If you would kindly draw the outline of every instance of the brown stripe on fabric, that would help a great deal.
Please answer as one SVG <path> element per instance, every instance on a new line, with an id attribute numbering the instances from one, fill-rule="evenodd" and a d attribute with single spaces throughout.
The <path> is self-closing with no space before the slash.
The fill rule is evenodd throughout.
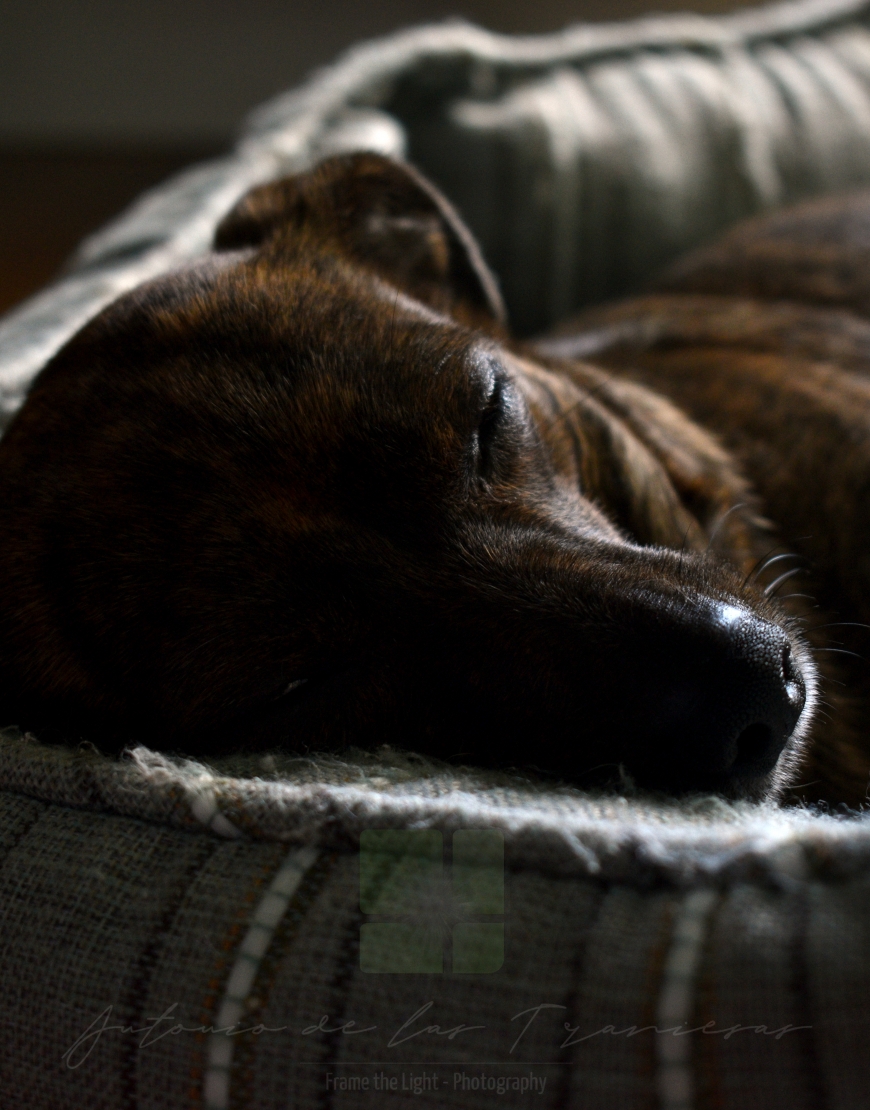
<path id="1" fill-rule="evenodd" d="M 697 1036 L 698 980 L 699 966 L 702 961 L 705 944 L 710 935 L 710 921 L 718 900 L 715 890 L 708 887 L 698 887 L 686 893 L 675 910 L 669 946 L 664 963 L 655 1011 L 657 1070 L 656 1082 L 659 1110 L 695 1110 L 698 1100 L 697 1068 L 698 1062 Z"/>
<path id="2" fill-rule="evenodd" d="M 590 907 L 588 923 L 577 936 L 577 945 L 571 967 L 571 987 L 564 999 L 566 1008 L 565 1012 L 569 1019 L 579 1010 L 579 996 L 580 984 L 585 974 L 589 938 L 597 925 L 605 899 L 607 888 L 603 885 L 597 887 L 594 902 Z M 568 1066 L 554 1080 L 554 1084 L 558 1085 L 558 1092 L 555 1104 L 559 1109 L 570 1106 L 570 1095 L 572 1084 L 572 1067 Z"/>
<path id="3" fill-rule="evenodd" d="M 784 889 L 739 882 L 725 892 L 711 934 L 709 965 L 714 978 L 715 1006 L 709 1017 L 717 1023 L 704 1036 L 703 1049 L 710 1053 L 718 1076 L 720 1104 L 725 1110 L 743 1110 L 754 1103 L 771 1110 L 808 1110 L 815 1105 L 805 1083 L 806 1074 L 794 987 L 794 958 L 799 896 L 793 888 Z"/>
<path id="4" fill-rule="evenodd" d="M 648 1049 L 642 1056 L 639 1077 L 649 1083 L 649 1096 L 644 1095 L 641 1104 L 659 1110 L 659 1101 L 656 1094 L 656 1083 L 659 1064 L 656 1039 L 660 1034 L 655 1032 L 658 1004 L 663 983 L 666 963 L 671 946 L 675 921 L 679 910 L 679 895 L 672 895 L 665 900 L 657 934 L 650 950 L 645 972 L 645 984 L 642 989 L 641 1027 L 651 1027 L 646 1045 Z M 643 1042 L 647 1034 L 639 1034 Z"/>
<path id="5" fill-rule="evenodd" d="M 212 1042 L 203 1034 L 199 1026 L 212 1024 L 218 1013 L 207 1024 L 201 1021 L 202 1000 L 214 978 L 215 957 L 223 955 L 227 925 L 233 922 L 250 889 L 251 875 L 265 869 L 270 873 L 283 848 L 278 845 L 241 838 L 232 840 L 218 839 L 200 831 L 182 834 L 185 843 L 211 842 L 215 849 L 192 878 L 176 914 L 168 924 L 144 990 L 143 1012 L 155 1021 L 163 1015 L 157 1037 L 149 1036 L 146 1045 L 137 1056 L 138 1110 L 160 1110 L 197 1101 L 204 1081 Z M 224 984 L 217 1005 L 221 1004 L 227 990 Z M 231 967 L 237 960 L 237 950 L 230 959 Z M 178 1023 L 177 1035 L 169 1031 Z"/>
<path id="6" fill-rule="evenodd" d="M 342 1035 L 339 1027 L 347 1020 L 352 1020 L 347 1010 L 349 991 L 359 967 L 360 928 L 364 917 L 358 902 L 352 913 L 343 925 L 342 954 L 331 983 L 331 989 L 335 999 L 335 1032 L 325 1035 L 324 1069 L 327 1069 L 339 1059 L 342 1046 Z M 332 1110 L 335 1093 L 326 1089 L 325 1084 L 318 1101 L 323 1110 Z"/>
<path id="7" fill-rule="evenodd" d="M 655 1080 L 656 1076 L 655 1009 L 671 936 L 675 906 L 682 896 L 672 890 L 650 891 L 615 884 L 608 892 L 589 938 L 583 978 L 578 988 L 578 1009 L 573 1022 L 586 1039 L 576 1047 L 569 1105 L 600 1110 L 656 1110 Z"/>
<path id="8" fill-rule="evenodd" d="M 335 1027 L 336 1001 L 334 982 L 337 968 L 346 962 L 346 931 L 359 909 L 359 870 L 357 852 L 339 852 L 318 889 L 314 890 L 301 927 L 288 939 L 283 951 L 275 951 L 276 968 L 261 1016 L 265 1025 L 285 1031 L 260 1037 L 252 1059 L 251 1104 L 259 1110 L 286 1110 L 287 1106 L 317 1107 L 322 1088 L 325 1055 L 329 1048 L 323 1033 L 313 1030 L 325 1015 L 330 1028 Z M 354 1014 L 357 1019 L 366 1015 Z"/>
<path id="9" fill-rule="evenodd" d="M 695 1026 L 713 1028 L 717 1009 L 716 979 L 712 961 L 712 940 L 722 900 L 721 894 L 717 904 L 712 910 L 700 957 L 697 980 Z M 724 1110 L 725 1104 L 717 1055 L 709 1037 L 699 1034 L 699 1040 L 694 1053 L 694 1069 L 698 1110 Z"/>
<path id="10" fill-rule="evenodd" d="M 824 1092 L 821 1064 L 809 978 L 809 962 L 808 937 L 811 909 L 809 884 L 804 882 L 796 896 L 794 909 L 792 914 L 795 930 L 792 955 L 793 959 L 794 1025 L 805 1027 L 792 1034 L 800 1050 L 800 1058 L 805 1070 L 804 1085 L 812 1110 L 829 1110 L 829 1104 Z"/>
<path id="11" fill-rule="evenodd" d="M 807 980 L 814 1023 L 816 1050 L 821 1067 L 819 1075 L 829 1107 L 839 1110 L 862 1110 L 867 1106 L 870 1089 L 870 945 L 870 883 L 865 875 L 852 881 L 826 882 L 813 881 L 807 884 L 807 902 L 809 909 L 805 943 Z"/>
<path id="12" fill-rule="evenodd" d="M 207 1068 L 203 1082 L 204 1103 L 209 1110 L 231 1110 L 231 1087 L 235 1080 L 235 1048 L 241 1035 L 259 1035 L 258 1027 L 247 1024 L 250 1001 L 256 998 L 254 992 L 263 957 L 274 940 L 276 929 L 287 912 L 305 874 L 318 857 L 319 852 L 316 848 L 294 846 L 288 852 L 259 899 L 240 943 L 234 951 L 233 963 L 223 991 L 216 1024 L 210 1035 L 207 1056 Z"/>
<path id="13" fill-rule="evenodd" d="M 166 897 L 177 889 L 174 877 L 200 849 L 201 842 L 185 833 L 137 820 L 85 813 L 55 805 L 22 837 L 0 866 L 0 904 L 3 910 L 3 942 L 0 946 L 0 966 L 5 1024 L 0 1022 L 0 1092 L 14 1091 L 27 1106 L 128 1105 L 130 1015 L 128 980 L 163 917 Z"/>
<path id="14" fill-rule="evenodd" d="M 248 1011 L 245 1021 L 246 1027 L 269 1026 L 265 1011 L 271 1000 L 272 988 L 283 959 L 304 925 L 307 913 L 335 866 L 337 852 L 323 855 L 307 870 L 291 900 L 287 910 L 278 926 L 273 940 L 262 958 L 248 1004 Z M 232 1071 L 232 1082 L 230 1090 L 230 1107 L 246 1110 L 257 1105 L 254 1087 L 254 1072 L 259 1041 L 256 1035 L 242 1036 L 236 1040 Z"/>
<path id="15" fill-rule="evenodd" d="M 264 888 L 281 865 L 286 855 L 286 845 L 273 844 L 269 853 L 267 861 L 258 866 L 250 880 L 249 886 L 235 912 L 232 923 L 226 930 L 220 945 L 220 954 L 214 963 L 206 994 L 201 1003 L 199 1021 L 204 1026 L 215 1025 L 226 982 L 232 968 L 234 952 L 244 935 L 246 928 Z M 201 1083 L 205 1072 L 207 1047 L 209 1034 L 202 1032 L 195 1034 L 199 1059 L 198 1064 L 191 1061 L 191 1085 L 189 1093 L 189 1104 L 193 1110 L 202 1110 L 204 1103 Z"/>
<path id="16" fill-rule="evenodd" d="M 126 989 L 119 1002 L 119 1009 L 132 1026 L 143 1029 L 152 1016 L 145 1013 L 148 984 L 167 932 L 177 915 L 192 882 L 219 845 L 220 841 L 204 837 L 189 840 L 200 849 L 184 871 L 172 877 L 175 887 L 166 897 L 164 912 L 154 922 L 151 936 L 141 950 Z M 138 1110 L 138 1054 L 140 1050 L 139 1040 L 132 1036 L 124 1041 L 127 1059 L 122 1066 L 122 1081 L 124 1097 L 131 1110 Z"/>

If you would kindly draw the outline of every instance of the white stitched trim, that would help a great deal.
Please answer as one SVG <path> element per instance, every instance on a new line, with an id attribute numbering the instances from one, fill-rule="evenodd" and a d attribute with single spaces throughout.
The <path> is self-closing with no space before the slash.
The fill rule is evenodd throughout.
<path id="1" fill-rule="evenodd" d="M 694 1005 L 697 972 L 708 921 L 717 897 L 715 890 L 704 889 L 691 892 L 684 900 L 676 918 L 665 963 L 656 1013 L 657 1088 L 661 1110 L 693 1110 L 695 1103 L 695 1087 L 692 1066 L 692 1046 L 690 1036 L 677 1031 L 690 1023 Z"/>
<path id="2" fill-rule="evenodd" d="M 238 838 L 244 834 L 227 818 L 219 811 L 214 790 L 206 785 L 198 788 L 196 792 L 191 799 L 191 810 L 194 816 L 204 825 L 220 836 L 228 838 Z"/>
<path id="3" fill-rule="evenodd" d="M 215 1022 L 215 1030 L 226 1030 L 237 1025 L 245 1012 L 245 1005 L 263 958 L 302 878 L 317 858 L 318 852 L 310 847 L 290 851 L 257 906 L 247 932 L 238 949 Z M 215 1031 L 209 1037 L 208 1058 L 203 1087 L 205 1110 L 229 1110 L 230 1070 L 236 1041 L 225 1032 Z"/>

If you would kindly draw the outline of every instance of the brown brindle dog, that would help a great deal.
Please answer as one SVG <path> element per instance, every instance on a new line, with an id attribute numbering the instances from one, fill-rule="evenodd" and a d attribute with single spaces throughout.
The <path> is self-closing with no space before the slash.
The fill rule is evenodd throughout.
<path id="1" fill-rule="evenodd" d="M 532 348 L 509 340 L 496 287 L 467 231 L 442 197 L 413 171 L 375 155 L 354 155 L 251 192 L 219 226 L 212 256 L 125 295 L 81 331 L 42 372 L 0 446 L 0 709 L 4 718 L 52 735 L 119 746 L 132 740 L 200 755 L 281 744 L 315 751 L 385 741 L 479 763 L 532 766 L 582 784 L 628 784 L 669 791 L 711 790 L 758 799 L 811 780 L 810 792 L 852 802 L 863 799 L 870 763 L 857 708 L 825 688 L 834 721 L 821 717 L 818 673 L 808 639 L 831 635 L 803 630 L 800 605 L 816 624 L 829 624 L 802 598 L 774 599 L 794 565 L 782 554 L 805 552 L 825 607 L 868 619 L 865 489 L 870 475 L 870 328 L 861 315 L 870 285 L 870 198 L 857 201 L 858 239 L 848 232 L 849 208 L 777 217 L 677 271 L 670 293 L 598 311 L 567 335 Z M 808 297 L 837 309 L 797 305 Z"/>

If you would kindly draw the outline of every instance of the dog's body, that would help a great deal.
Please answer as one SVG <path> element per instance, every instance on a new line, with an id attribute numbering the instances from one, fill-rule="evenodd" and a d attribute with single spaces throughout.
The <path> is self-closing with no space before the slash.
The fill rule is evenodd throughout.
<path id="1" fill-rule="evenodd" d="M 45 368 L 0 446 L 0 709 L 9 721 L 120 745 L 133 739 L 198 753 L 281 743 L 314 749 L 388 741 L 479 762 L 534 766 L 581 783 L 632 779 L 642 786 L 762 797 L 794 781 L 806 745 L 813 792 L 855 803 L 865 794 L 870 755 L 861 742 L 863 691 L 851 671 L 855 704 L 825 688 L 833 722 L 818 714 L 817 667 L 799 622 L 813 603 L 768 597 L 794 565 L 778 556 L 800 550 L 814 562 L 814 587 L 838 619 L 864 621 L 868 513 L 861 498 L 870 469 L 870 328 L 851 306 L 819 310 L 763 301 L 765 291 L 738 285 L 747 267 L 701 260 L 670 279 L 707 295 L 668 294 L 592 313 L 575 331 L 530 348 L 507 339 L 496 289 L 467 233 L 443 198 L 413 172 L 374 155 L 357 155 L 250 193 L 220 226 L 213 257 L 125 296 L 91 323 Z"/>

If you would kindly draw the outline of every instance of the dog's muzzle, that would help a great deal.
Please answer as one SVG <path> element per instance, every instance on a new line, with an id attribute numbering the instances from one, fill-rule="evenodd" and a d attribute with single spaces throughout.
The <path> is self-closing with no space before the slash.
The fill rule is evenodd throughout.
<path id="1" fill-rule="evenodd" d="M 635 704 L 637 723 L 646 740 L 636 773 L 638 781 L 653 787 L 722 790 L 728 793 L 743 793 L 771 774 L 797 726 L 807 702 L 807 686 L 787 632 L 743 607 L 712 603 L 697 607 L 684 631 L 687 641 L 665 667 L 651 658 L 649 672 L 641 681 L 641 705 Z"/>

